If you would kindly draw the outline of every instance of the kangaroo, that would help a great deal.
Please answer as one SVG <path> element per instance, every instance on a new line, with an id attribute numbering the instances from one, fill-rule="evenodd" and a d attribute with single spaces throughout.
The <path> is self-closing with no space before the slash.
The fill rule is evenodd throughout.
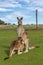
<path id="1" fill-rule="evenodd" d="M 27 50 L 30 49 L 38 48 L 38 46 L 34 46 L 30 47 L 29 44 L 29 39 L 27 33 L 24 28 L 22 23 L 22 19 L 24 18 L 18 18 L 17 16 L 18 23 L 17 32 L 18 34 L 18 38 L 23 40 L 26 48 L 25 51 L 25 53 L 29 51 Z"/>
<path id="2" fill-rule="evenodd" d="M 22 47 L 23 50 L 24 46 L 24 42 L 21 40 L 15 40 L 11 43 L 10 47 L 9 56 L 3 59 L 5 60 L 11 58 L 9 57 L 13 57 L 12 56 L 15 52 L 17 49 L 18 53 L 17 51 L 18 55 L 22 54 L 22 52 L 20 52 Z"/>

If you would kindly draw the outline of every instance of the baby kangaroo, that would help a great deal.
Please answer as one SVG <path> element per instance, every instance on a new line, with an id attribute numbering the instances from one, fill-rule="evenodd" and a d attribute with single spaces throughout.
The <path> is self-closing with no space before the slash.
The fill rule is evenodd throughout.
<path id="1" fill-rule="evenodd" d="M 15 53 L 16 49 L 18 54 L 19 55 L 23 53 L 19 51 L 22 51 L 20 50 L 24 48 L 24 42 L 21 40 L 15 40 L 11 43 L 10 47 L 9 56 L 3 59 L 5 60 L 11 57 L 13 57 L 11 56 Z"/>

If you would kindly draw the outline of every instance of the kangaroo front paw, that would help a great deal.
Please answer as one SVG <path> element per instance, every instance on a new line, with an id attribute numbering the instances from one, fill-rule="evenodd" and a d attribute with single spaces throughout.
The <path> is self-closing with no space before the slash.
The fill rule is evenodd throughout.
<path id="1" fill-rule="evenodd" d="M 29 50 L 25 50 L 24 53 L 27 53 L 28 51 Z"/>

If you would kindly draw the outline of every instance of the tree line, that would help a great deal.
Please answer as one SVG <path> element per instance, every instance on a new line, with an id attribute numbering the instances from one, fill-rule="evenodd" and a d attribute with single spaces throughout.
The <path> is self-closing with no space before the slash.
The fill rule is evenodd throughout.
<path id="1" fill-rule="evenodd" d="M 0 25 L 11 25 L 11 23 L 4 23 L 6 22 L 0 19 Z M 13 25 L 15 25 L 14 22 Z"/>

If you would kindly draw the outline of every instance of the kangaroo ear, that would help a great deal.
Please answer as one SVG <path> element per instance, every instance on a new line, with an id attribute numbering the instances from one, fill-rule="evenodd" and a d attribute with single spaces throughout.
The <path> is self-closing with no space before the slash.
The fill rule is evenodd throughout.
<path id="1" fill-rule="evenodd" d="M 18 16 L 17 19 L 19 20 Z"/>
<path id="2" fill-rule="evenodd" d="M 21 21 L 23 18 L 22 16 Z"/>

